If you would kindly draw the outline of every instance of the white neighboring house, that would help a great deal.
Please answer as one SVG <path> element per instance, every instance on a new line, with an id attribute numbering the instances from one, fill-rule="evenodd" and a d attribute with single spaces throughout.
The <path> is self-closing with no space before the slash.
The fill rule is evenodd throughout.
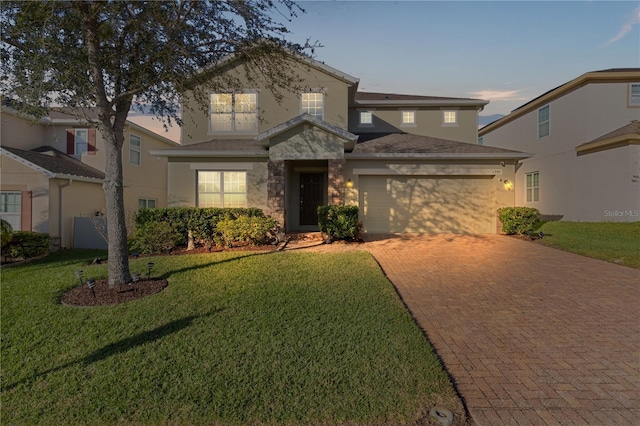
<path id="1" fill-rule="evenodd" d="M 607 221 L 630 222 L 640 220 L 640 68 L 625 68 L 590 72 L 549 91 L 516 109 L 506 116 L 480 129 L 479 136 L 484 145 L 535 153 L 533 157 L 523 160 L 516 170 L 515 185 L 517 206 L 535 207 L 544 215 L 560 215 L 562 220 L 592 222 Z"/>

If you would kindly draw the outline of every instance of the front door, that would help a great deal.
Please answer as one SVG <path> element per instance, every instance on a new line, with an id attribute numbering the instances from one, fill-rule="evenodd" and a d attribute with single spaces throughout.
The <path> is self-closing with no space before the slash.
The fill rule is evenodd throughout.
<path id="1" fill-rule="evenodd" d="M 324 189 L 324 181 L 322 173 L 306 173 L 300 175 L 300 225 L 318 225 L 318 219 L 317 208 L 323 204 L 324 198 L 323 187 Z"/>

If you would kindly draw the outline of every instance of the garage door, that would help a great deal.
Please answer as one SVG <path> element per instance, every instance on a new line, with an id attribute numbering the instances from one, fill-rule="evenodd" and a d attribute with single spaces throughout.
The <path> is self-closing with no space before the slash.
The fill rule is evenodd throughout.
<path id="1" fill-rule="evenodd" d="M 360 207 L 362 214 L 364 231 L 374 233 L 400 233 L 405 232 L 428 233 L 495 233 L 495 216 L 493 205 L 493 193 L 492 176 L 446 176 L 423 177 L 413 176 L 360 176 Z"/>

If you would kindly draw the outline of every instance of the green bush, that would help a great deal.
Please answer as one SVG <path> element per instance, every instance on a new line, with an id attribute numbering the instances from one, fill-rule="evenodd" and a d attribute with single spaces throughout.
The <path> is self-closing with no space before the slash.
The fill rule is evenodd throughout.
<path id="1" fill-rule="evenodd" d="M 149 221 L 136 229 L 134 240 L 131 246 L 132 250 L 147 254 L 156 253 L 160 253 L 165 250 L 175 247 L 181 239 L 181 235 L 167 222 Z"/>
<path id="2" fill-rule="evenodd" d="M 195 240 L 208 245 L 220 240 L 220 236 L 217 232 L 217 225 L 219 221 L 227 219 L 235 219 L 242 216 L 257 217 L 263 218 L 264 214 L 262 210 L 258 208 L 211 208 L 182 207 L 178 208 L 168 208 L 142 209 L 138 211 L 135 218 L 136 228 L 142 227 L 148 222 L 165 222 L 171 225 L 174 230 L 181 236 L 176 242 L 176 244 L 182 246 L 187 244 L 189 230 Z"/>
<path id="3" fill-rule="evenodd" d="M 276 220 L 270 217 L 243 216 L 233 219 L 223 219 L 217 223 L 217 235 L 219 235 L 219 239 L 216 243 L 223 243 L 228 246 L 232 246 L 234 242 L 248 242 L 255 245 L 261 245 L 267 243 L 272 236 L 274 231 L 277 226 Z"/>
<path id="4" fill-rule="evenodd" d="M 1 236 L 0 247 L 4 248 L 11 240 L 11 236 L 13 231 L 12 227 L 9 222 L 3 219 L 0 219 L 0 228 Z"/>
<path id="5" fill-rule="evenodd" d="M 11 239 L 6 248 L 7 257 L 27 259 L 48 253 L 50 246 L 50 236 L 47 234 L 28 231 L 16 231 L 11 234 Z"/>
<path id="6" fill-rule="evenodd" d="M 540 213 L 536 208 L 520 207 L 503 207 L 498 210 L 499 219 L 502 224 L 502 231 L 509 235 L 516 234 L 522 235 L 535 230 L 540 225 Z"/>
<path id="7" fill-rule="evenodd" d="M 356 240 L 360 239 L 360 232 L 361 228 L 358 219 L 359 208 L 357 206 L 335 205 L 323 206 L 318 207 L 318 219 L 320 231 L 328 235 L 331 240 Z"/>

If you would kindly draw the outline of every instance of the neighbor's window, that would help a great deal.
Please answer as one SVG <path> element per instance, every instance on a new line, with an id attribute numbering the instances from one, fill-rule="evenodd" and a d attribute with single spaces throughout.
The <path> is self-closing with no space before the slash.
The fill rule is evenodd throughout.
<path id="1" fill-rule="evenodd" d="M 75 129 L 75 135 L 74 142 L 75 140 L 74 151 L 74 155 L 80 155 L 86 153 L 88 150 L 88 129 Z"/>
<path id="2" fill-rule="evenodd" d="M 539 202 L 539 172 L 534 172 L 526 174 L 526 202 Z"/>
<path id="3" fill-rule="evenodd" d="M 402 116 L 402 124 L 405 125 L 412 125 L 416 123 L 415 111 L 403 111 L 401 112 Z"/>
<path id="4" fill-rule="evenodd" d="M 323 121 L 324 117 L 324 110 L 323 93 L 319 92 L 313 92 L 311 93 L 303 93 L 301 96 L 301 112 L 306 113 Z"/>
<path id="5" fill-rule="evenodd" d="M 372 125 L 373 123 L 373 113 L 370 111 L 360 111 L 359 114 L 359 124 L 362 125 Z"/>
<path id="6" fill-rule="evenodd" d="M 14 231 L 18 231 L 21 230 L 21 192 L 7 191 L 2 191 L 0 194 L 0 218 L 4 219 L 11 225 Z"/>
<path id="7" fill-rule="evenodd" d="M 198 171 L 197 178 L 197 186 L 198 196 L 197 203 L 198 207 L 218 207 L 235 208 L 247 206 L 247 171 Z"/>
<path id="8" fill-rule="evenodd" d="M 141 165 L 141 139 L 139 136 L 131 134 L 129 140 L 129 156 L 130 164 Z"/>
<path id="9" fill-rule="evenodd" d="M 483 145 L 484 141 L 483 142 L 483 137 L 479 137 L 478 140 L 478 145 Z"/>
<path id="10" fill-rule="evenodd" d="M 453 125 L 457 124 L 457 111 L 443 111 L 443 124 L 448 125 Z"/>
<path id="11" fill-rule="evenodd" d="M 630 83 L 629 86 L 629 98 L 628 102 L 629 106 L 640 106 L 640 83 Z"/>
<path id="12" fill-rule="evenodd" d="M 210 129 L 211 133 L 224 132 L 257 133 L 258 127 L 257 98 L 257 93 L 221 93 L 221 94 L 210 94 Z"/>
<path id="13" fill-rule="evenodd" d="M 538 110 L 538 138 L 541 138 L 550 135 L 550 124 L 549 105 L 548 105 Z"/>
<path id="14" fill-rule="evenodd" d="M 157 200 L 153 199 L 139 198 L 138 203 L 139 201 L 139 209 L 156 208 L 157 206 Z"/>

